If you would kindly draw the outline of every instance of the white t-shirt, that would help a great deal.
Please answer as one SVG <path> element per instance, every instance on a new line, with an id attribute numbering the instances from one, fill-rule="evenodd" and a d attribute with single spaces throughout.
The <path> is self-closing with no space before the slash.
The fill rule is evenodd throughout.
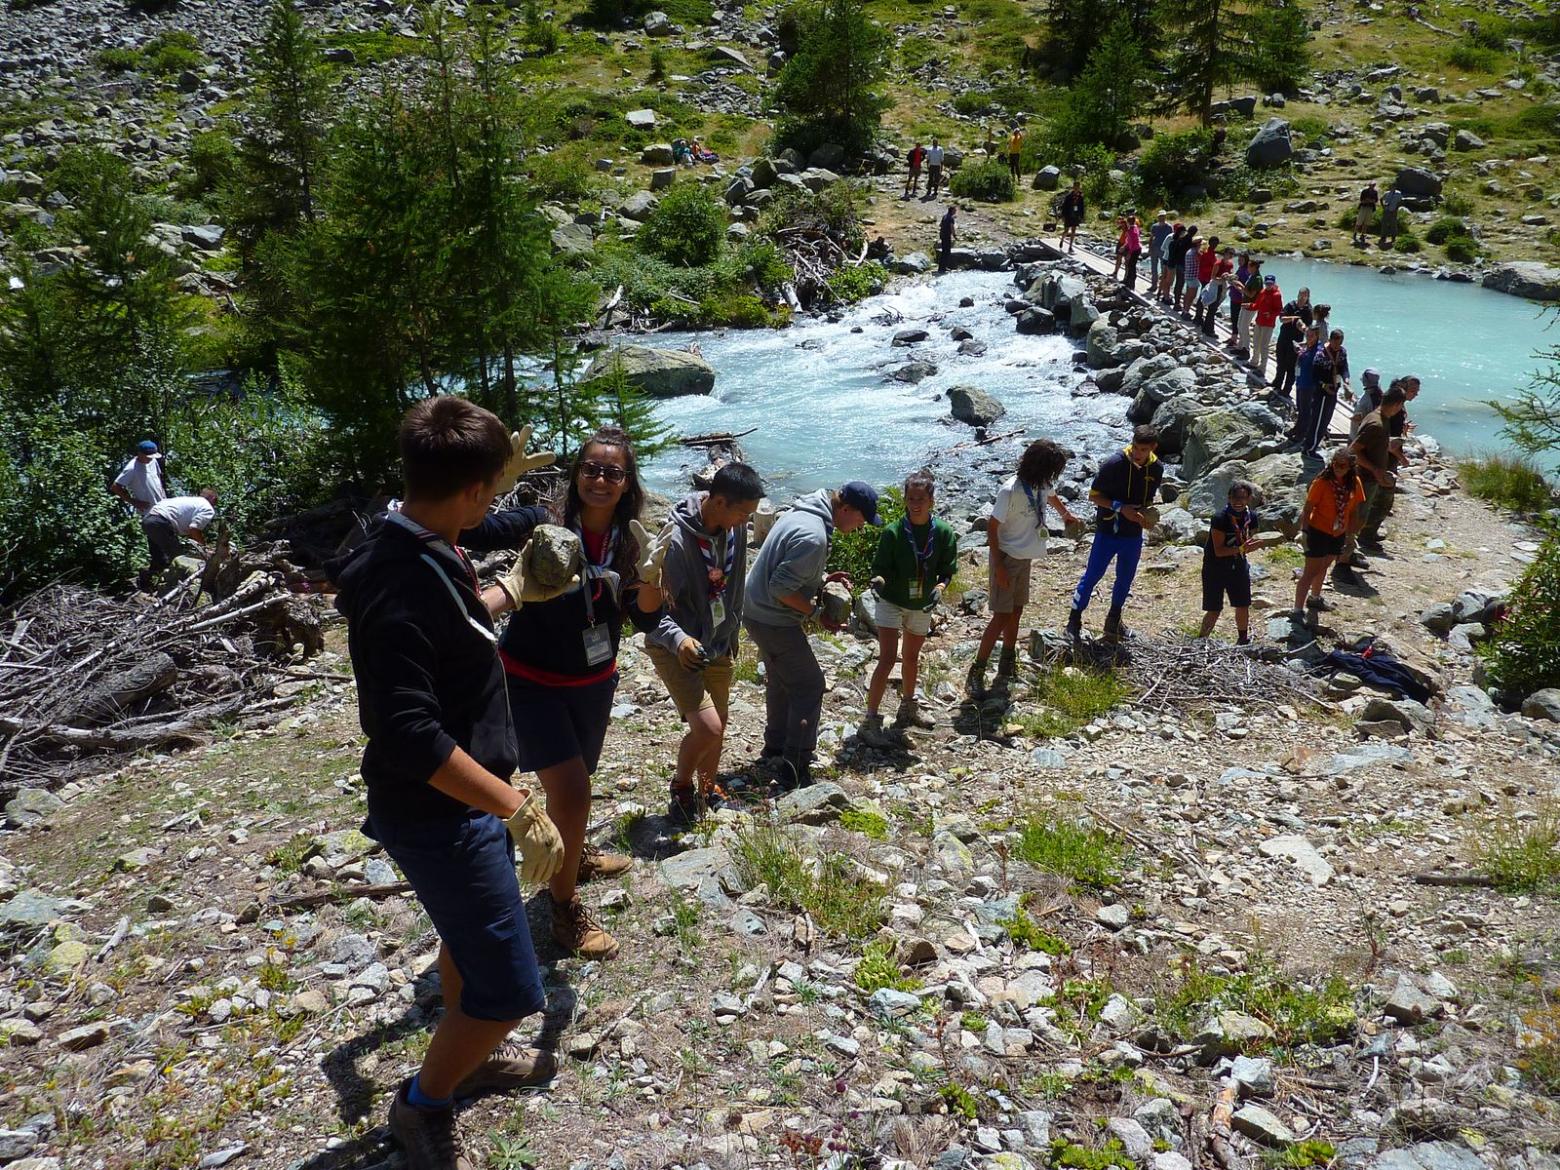
<path id="1" fill-rule="evenodd" d="M 929 166 L 942 166 L 944 159 L 944 149 L 939 145 L 934 145 L 927 149 L 926 157 L 926 161 Z"/>
<path id="2" fill-rule="evenodd" d="M 115 486 L 124 488 L 134 500 L 153 506 L 167 497 L 160 473 L 160 460 L 156 458 L 143 462 L 138 458 L 132 458 L 124 467 L 114 482 Z"/>
<path id="3" fill-rule="evenodd" d="M 998 540 L 1001 551 L 1014 559 L 1031 560 L 1044 558 L 1047 547 L 1047 531 L 1043 521 L 1044 502 L 1054 491 L 1054 485 L 1047 484 L 1033 490 L 1033 502 L 1016 475 L 1007 480 L 998 491 L 991 514 L 999 521 Z"/>
<path id="4" fill-rule="evenodd" d="M 151 507 L 147 514 L 148 517 L 156 517 L 170 521 L 178 532 L 185 534 L 196 531 L 203 531 L 215 516 L 215 510 L 212 504 L 202 496 L 167 497 Z"/>

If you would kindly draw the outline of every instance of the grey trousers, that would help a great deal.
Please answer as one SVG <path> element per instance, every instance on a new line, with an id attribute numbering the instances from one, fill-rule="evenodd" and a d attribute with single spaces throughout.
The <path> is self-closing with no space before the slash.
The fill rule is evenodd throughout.
<path id="1" fill-rule="evenodd" d="M 824 676 L 801 625 L 774 626 L 745 620 L 744 625 L 763 659 L 766 670 L 766 722 L 764 736 L 765 755 L 779 755 L 799 770 L 809 766 L 815 749 L 825 685 Z"/>

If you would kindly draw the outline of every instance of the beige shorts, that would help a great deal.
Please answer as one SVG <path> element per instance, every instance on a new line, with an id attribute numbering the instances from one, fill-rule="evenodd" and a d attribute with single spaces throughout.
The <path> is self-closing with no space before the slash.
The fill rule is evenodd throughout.
<path id="1" fill-rule="evenodd" d="M 873 607 L 873 619 L 879 630 L 902 630 L 906 633 L 922 637 L 927 637 L 931 633 L 932 615 L 928 611 L 901 607 L 880 597 L 875 597 Z"/>
<path id="2" fill-rule="evenodd" d="M 1028 604 L 1030 589 L 1031 561 L 1017 559 L 999 551 L 1001 562 L 1007 573 L 1009 581 L 1007 588 L 999 588 L 994 570 L 988 572 L 988 587 L 991 611 L 995 614 L 1009 614 L 1022 609 Z"/>
<path id="3" fill-rule="evenodd" d="M 728 716 L 729 695 L 734 667 L 732 658 L 728 655 L 712 661 L 700 671 L 689 671 L 682 666 L 677 656 L 656 645 L 648 645 L 647 652 L 680 715 L 685 718 L 702 709 L 714 708 L 724 724 Z"/>

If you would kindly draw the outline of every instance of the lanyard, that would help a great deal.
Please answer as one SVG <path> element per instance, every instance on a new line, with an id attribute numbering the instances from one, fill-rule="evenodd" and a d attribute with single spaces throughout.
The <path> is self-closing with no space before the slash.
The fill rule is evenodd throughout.
<path id="1" fill-rule="evenodd" d="M 602 587 L 602 574 L 608 564 L 612 561 L 617 542 L 618 530 L 615 523 L 608 531 L 603 542 L 602 561 L 598 564 L 592 562 L 582 526 L 577 521 L 572 528 L 580 538 L 585 561 L 587 582 L 582 588 L 586 610 L 587 621 L 591 626 L 595 626 L 594 601 L 599 598 Z"/>
<path id="2" fill-rule="evenodd" d="M 919 548 L 914 537 L 910 519 L 907 514 L 902 521 L 906 537 L 916 561 L 917 582 L 924 585 L 927 566 L 935 555 L 935 521 L 928 521 L 928 535 L 923 548 Z"/>
<path id="3" fill-rule="evenodd" d="M 392 511 L 386 515 L 386 522 L 395 524 L 411 533 L 431 549 L 455 553 L 466 573 L 473 592 L 479 593 L 479 582 L 474 569 L 462 550 L 453 547 L 428 529 L 405 517 L 398 511 Z M 490 644 L 496 644 L 496 635 L 492 629 L 476 620 L 442 564 L 430 552 L 422 552 L 420 557 L 438 576 L 468 625 L 475 630 Z"/>
<path id="4" fill-rule="evenodd" d="M 1036 515 L 1037 526 L 1044 526 L 1044 491 L 1038 494 L 1027 484 L 1020 481 L 1020 485 Z"/>
<path id="5" fill-rule="evenodd" d="M 1245 554 L 1244 547 L 1247 542 L 1252 520 L 1252 515 L 1249 509 L 1243 509 L 1238 513 L 1233 509 L 1229 509 L 1230 520 L 1236 531 L 1236 543 L 1239 550 L 1237 556 L 1244 558 Z"/>
<path id="6" fill-rule="evenodd" d="M 736 533 L 733 528 L 727 532 L 725 560 L 723 567 L 715 558 L 712 541 L 704 537 L 697 537 L 696 541 L 707 568 L 710 596 L 714 598 L 722 596 L 728 587 L 730 577 L 734 569 L 736 545 Z"/>

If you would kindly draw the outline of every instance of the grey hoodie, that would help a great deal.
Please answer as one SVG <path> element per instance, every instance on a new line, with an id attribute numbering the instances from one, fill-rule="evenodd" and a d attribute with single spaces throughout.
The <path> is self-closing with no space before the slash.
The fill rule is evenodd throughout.
<path id="1" fill-rule="evenodd" d="M 796 498 L 791 508 L 779 517 L 764 542 L 748 576 L 745 617 L 758 625 L 777 626 L 801 625 L 807 616 L 779 602 L 780 596 L 798 592 L 807 597 L 815 597 L 824 582 L 829 540 L 834 528 L 831 492 L 826 489 Z"/>
<path id="2" fill-rule="evenodd" d="M 713 626 L 707 562 L 698 542 L 701 538 L 711 543 L 711 555 L 719 560 L 723 570 L 728 538 L 724 531 L 713 537 L 703 526 L 700 510 L 707 494 L 694 493 L 675 504 L 669 519 L 677 526 L 663 564 L 662 586 L 671 596 L 670 604 L 648 640 L 675 655 L 684 637 L 693 637 L 703 646 L 711 660 L 733 653 L 743 607 L 747 566 L 747 525 L 737 530 L 734 559 L 723 597 L 725 616 L 719 627 Z"/>

